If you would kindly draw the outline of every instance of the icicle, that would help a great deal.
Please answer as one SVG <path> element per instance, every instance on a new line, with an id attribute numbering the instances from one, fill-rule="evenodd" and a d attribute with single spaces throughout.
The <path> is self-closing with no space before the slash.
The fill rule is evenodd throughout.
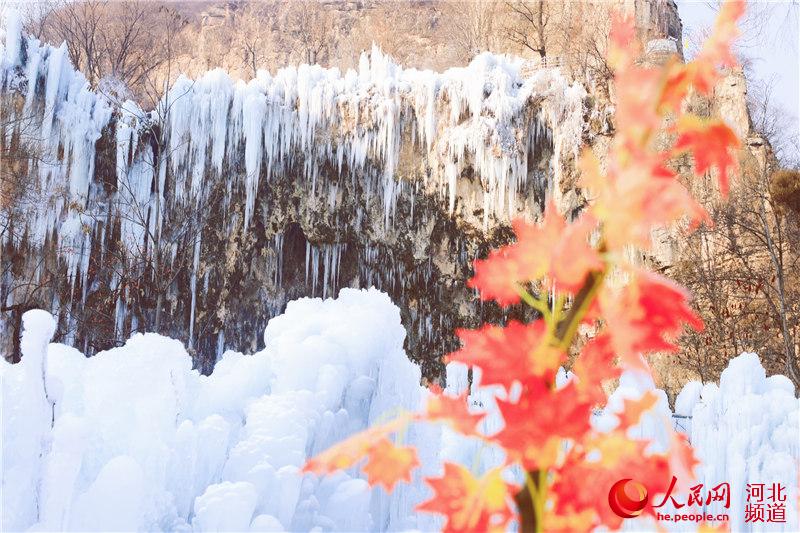
<path id="1" fill-rule="evenodd" d="M 199 267 L 201 244 L 201 239 L 199 234 L 194 245 L 194 249 L 193 262 L 190 283 L 191 299 L 188 344 L 189 349 L 193 348 L 193 340 L 197 290 L 197 274 Z"/>
<path id="2" fill-rule="evenodd" d="M 246 172 L 245 183 L 246 196 L 244 225 L 246 230 L 253 210 L 260 175 L 262 158 L 262 143 L 264 116 L 266 112 L 266 101 L 262 95 L 250 94 L 245 97 L 243 111 L 243 126 L 245 142 L 245 168 Z"/>
<path id="3" fill-rule="evenodd" d="M 3 62 L 10 66 L 15 66 L 19 64 L 21 59 L 23 19 L 20 13 L 8 6 L 7 5 L 2 14 L 4 19 L 3 24 L 5 32 L 5 41 L 4 45 L 5 51 Z"/>
<path id="4" fill-rule="evenodd" d="M 306 240 L 305 266 L 305 284 L 308 285 L 309 278 L 310 260 L 311 247 L 310 243 Z"/>
<path id="5" fill-rule="evenodd" d="M 224 330 L 220 330 L 217 338 L 216 357 L 217 362 L 222 356 L 224 352 L 225 339 L 225 335 Z"/>
<path id="6" fill-rule="evenodd" d="M 273 281 L 276 287 L 280 288 L 282 284 L 283 256 L 283 249 L 284 233 L 279 233 L 274 236 L 275 245 L 274 246 L 276 257 L 275 269 Z"/>

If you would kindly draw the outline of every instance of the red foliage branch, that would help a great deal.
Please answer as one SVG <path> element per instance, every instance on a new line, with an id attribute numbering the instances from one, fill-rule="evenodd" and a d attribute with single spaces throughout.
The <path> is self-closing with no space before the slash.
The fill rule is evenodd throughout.
<path id="1" fill-rule="evenodd" d="M 618 528 L 624 520 L 608 506 L 609 488 L 621 479 L 634 478 L 650 496 L 666 493 L 673 476 L 686 483 L 691 482 L 696 459 L 685 440 L 672 432 L 670 449 L 663 453 L 647 453 L 649 442 L 630 438 L 628 432 L 657 401 L 653 393 L 625 403 L 614 430 L 601 432 L 591 426 L 592 410 L 606 402 L 602 384 L 619 376 L 625 368 L 649 372 L 646 353 L 676 351 L 674 340 L 686 325 L 699 329 L 704 325 L 688 306 L 689 294 L 677 284 L 628 261 L 627 248 L 650 249 L 652 228 L 707 220 L 707 214 L 679 181 L 669 162 L 684 152 L 691 153 L 698 176 L 715 168 L 723 195 L 727 192 L 729 175 L 736 170 L 737 137 L 723 121 L 702 119 L 686 112 L 683 105 L 691 91 L 707 95 L 723 74 L 719 68 L 735 66 L 731 46 L 745 4 L 738 1 L 724 3 L 714 30 L 698 57 L 687 65 L 674 59 L 657 68 L 638 65 L 632 21 L 616 19 L 610 38 L 609 64 L 615 69 L 616 133 L 602 169 L 598 158 L 587 148 L 580 159 L 581 181 L 593 200 L 577 220 L 567 221 L 551 202 L 540 225 L 515 220 L 516 242 L 492 251 L 487 259 L 476 261 L 471 286 L 479 289 L 481 298 L 504 306 L 525 302 L 542 316 L 530 324 L 516 322 L 457 332 L 463 347 L 447 359 L 482 369 L 481 385 L 494 385 L 506 390 L 498 405 L 505 427 L 490 436 L 478 429 L 483 415 L 469 410 L 465 397 L 453 398 L 440 392 L 432 394 L 424 414 L 407 415 L 357 434 L 309 461 L 304 470 L 320 474 L 354 466 L 366 457 L 367 480 L 391 490 L 399 481 L 407 481 L 419 463 L 414 448 L 396 446 L 389 438 L 414 421 L 447 423 L 455 430 L 504 449 L 507 463 L 478 477 L 460 465 L 445 462 L 443 476 L 427 480 L 436 495 L 417 509 L 444 515 L 446 531 L 484 531 L 504 529 L 516 519 L 522 531 L 583 531 L 597 527 Z M 556 376 L 583 323 L 596 332 L 574 360 L 572 380 L 557 387 Z M 510 465 L 519 465 L 526 473 L 522 488 L 509 484 L 501 474 Z M 651 500 L 636 513 L 655 516 Z M 627 281 L 609 284 L 609 278 Z"/>

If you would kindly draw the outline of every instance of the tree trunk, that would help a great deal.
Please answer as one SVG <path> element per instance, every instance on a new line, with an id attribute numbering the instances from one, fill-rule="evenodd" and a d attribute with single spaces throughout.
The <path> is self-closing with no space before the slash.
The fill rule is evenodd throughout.
<path id="1" fill-rule="evenodd" d="M 538 25 L 537 30 L 539 42 L 539 53 L 542 60 L 544 60 L 546 53 L 546 39 L 545 32 L 544 9 L 545 9 L 544 0 L 539 0 L 538 11 Z"/>
<path id="2" fill-rule="evenodd" d="M 155 333 L 160 333 L 161 313 L 163 302 L 163 296 L 161 291 L 159 290 L 156 300 L 156 304 L 154 325 L 153 329 Z"/>
<path id="3" fill-rule="evenodd" d="M 762 193 L 759 208 L 759 213 L 763 227 L 765 240 L 771 261 L 775 270 L 777 288 L 784 356 L 786 360 L 785 364 L 788 376 L 796 385 L 800 387 L 800 370 L 796 361 L 794 341 L 788 322 L 788 314 L 785 290 L 785 273 L 783 267 L 782 247 L 780 242 L 775 243 L 772 237 L 771 231 L 767 222 L 767 210 L 765 193 Z M 780 224 L 780 220 L 776 218 L 776 224 Z"/>

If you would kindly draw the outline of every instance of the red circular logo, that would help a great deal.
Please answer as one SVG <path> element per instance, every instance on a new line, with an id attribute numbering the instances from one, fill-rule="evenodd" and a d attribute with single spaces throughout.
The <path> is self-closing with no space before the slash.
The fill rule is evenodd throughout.
<path id="1" fill-rule="evenodd" d="M 640 515 L 646 506 L 648 497 L 647 491 L 644 485 L 631 479 L 622 479 L 614 484 L 609 491 L 608 499 L 611 509 L 619 516 L 625 518 L 634 518 Z"/>

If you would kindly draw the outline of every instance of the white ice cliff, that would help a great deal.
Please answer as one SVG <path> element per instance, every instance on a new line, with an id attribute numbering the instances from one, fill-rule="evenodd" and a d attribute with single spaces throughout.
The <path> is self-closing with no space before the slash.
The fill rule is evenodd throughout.
<path id="1" fill-rule="evenodd" d="M 470 294 L 463 284 L 471 261 L 513 216 L 537 217 L 546 190 L 559 195 L 562 169 L 576 153 L 584 134 L 585 90 L 565 78 L 558 69 L 533 69 L 518 58 L 481 54 L 467 66 L 437 72 L 403 68 L 376 49 L 362 56 L 358 71 L 305 65 L 260 73 L 247 83 L 215 69 L 194 80 L 179 76 L 153 110 L 143 110 L 109 79 L 95 91 L 69 61 L 66 44 L 55 47 L 22 35 L 19 22 L 12 16 L 4 25 L 0 56 L 3 143 L 25 160 L 19 164 L 32 179 L 28 200 L 2 214 L 6 223 L 0 241 L 10 259 L 15 253 L 28 257 L 26 265 L 4 270 L 27 270 L 33 284 L 48 278 L 47 270 L 57 270 L 67 283 L 37 295 L 36 305 L 58 314 L 58 338 L 92 354 L 105 337 L 122 343 L 130 333 L 153 327 L 155 298 L 177 319 L 167 331 L 212 358 L 222 354 L 216 346 L 248 346 L 226 321 L 255 317 L 253 327 L 261 327 L 294 296 L 333 295 L 341 286 L 379 287 L 399 301 L 410 289 L 446 298 L 454 280 L 463 298 Z M 244 300 L 226 288 L 236 268 L 250 281 L 263 274 L 272 286 L 260 298 L 260 310 L 247 301 L 247 311 L 215 314 L 210 303 L 230 295 L 232 309 Z M 429 325 L 409 314 L 403 316 L 415 353 L 427 351 Z M 16 274 L 0 282 L 0 294 L 6 305 L 29 305 Z M 299 245 L 306 255 L 284 262 L 285 249 L 295 246 L 284 239 L 292 222 L 300 224 Z M 101 317 L 84 315 L 97 299 L 112 301 Z M 459 321 L 450 316 L 439 317 L 427 299 L 425 312 L 448 326 Z M 286 279 L 285 270 L 305 271 L 305 281 Z M 107 332 L 88 331 L 102 321 Z M 339 270 L 353 264 L 346 275 Z"/>

